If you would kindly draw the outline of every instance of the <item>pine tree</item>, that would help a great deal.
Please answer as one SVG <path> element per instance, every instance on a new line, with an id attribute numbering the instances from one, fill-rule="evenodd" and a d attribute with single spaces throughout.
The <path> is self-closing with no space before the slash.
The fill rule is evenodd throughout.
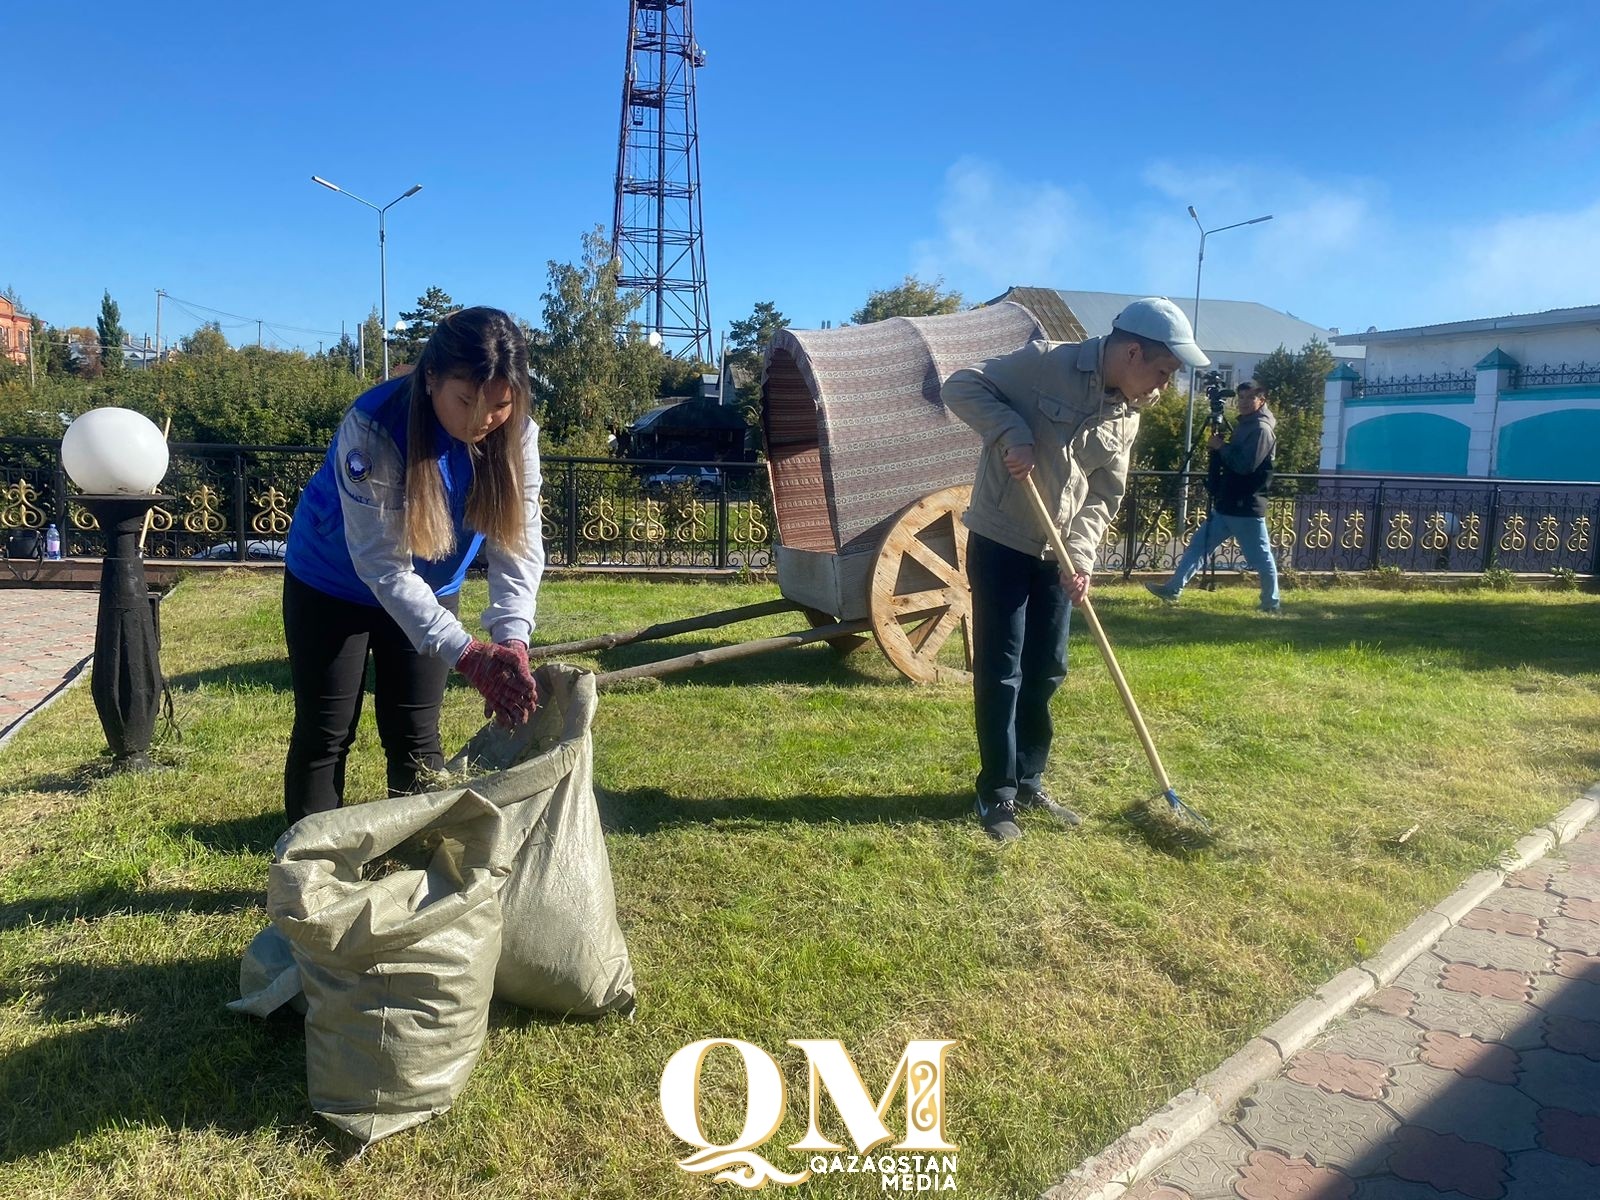
<path id="1" fill-rule="evenodd" d="M 398 314 L 407 327 L 390 341 L 391 363 L 416 361 L 429 337 L 442 319 L 450 313 L 460 310 L 463 306 L 457 303 L 441 288 L 434 285 L 418 298 L 416 309 Z"/>
<path id="2" fill-rule="evenodd" d="M 97 319 L 97 326 L 101 368 L 105 375 L 115 375 L 121 373 L 125 366 L 122 349 L 127 335 L 121 324 L 119 307 L 106 289 L 104 293 L 100 314 Z"/>

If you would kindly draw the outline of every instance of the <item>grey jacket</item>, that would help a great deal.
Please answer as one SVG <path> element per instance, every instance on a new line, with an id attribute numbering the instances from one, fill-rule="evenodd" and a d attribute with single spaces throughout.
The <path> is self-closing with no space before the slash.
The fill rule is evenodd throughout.
<path id="1" fill-rule="evenodd" d="M 1275 447 L 1275 417 L 1268 408 L 1263 407 L 1253 413 L 1240 417 L 1231 438 L 1220 451 L 1213 452 L 1212 465 L 1208 478 L 1216 511 L 1229 516 L 1264 516 L 1268 510 L 1267 491 L 1273 477 Z"/>
<path id="2" fill-rule="evenodd" d="M 1050 557 L 1047 537 L 1022 481 L 1012 479 L 1002 457 L 1011 446 L 1033 445 L 1036 463 L 1033 477 L 1047 507 L 1052 507 L 1075 569 L 1092 572 L 1103 533 L 1119 507 L 1124 491 L 1141 410 L 1158 399 L 1155 391 L 1130 403 L 1119 393 L 1107 393 L 1102 381 L 1102 338 L 1077 343 L 1032 342 L 1018 350 L 955 372 L 942 387 L 944 405 L 978 432 L 985 443 L 964 524 L 973 531 L 1027 555 Z"/>

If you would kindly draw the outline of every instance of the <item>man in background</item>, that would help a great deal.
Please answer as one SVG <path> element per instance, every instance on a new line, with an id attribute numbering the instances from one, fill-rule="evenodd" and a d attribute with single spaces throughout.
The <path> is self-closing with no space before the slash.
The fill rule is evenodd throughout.
<path id="1" fill-rule="evenodd" d="M 1280 608 L 1278 578 L 1267 529 L 1268 490 L 1273 474 L 1275 447 L 1275 418 L 1268 406 L 1268 392 L 1253 380 L 1241 384 L 1237 391 L 1238 422 L 1226 440 L 1219 429 L 1207 440 L 1211 455 L 1207 480 L 1214 508 L 1193 538 L 1174 573 L 1165 584 L 1147 583 L 1147 589 L 1164 601 L 1175 603 L 1206 557 L 1230 537 L 1237 541 L 1248 566 L 1260 576 L 1260 610 L 1275 614 Z"/>

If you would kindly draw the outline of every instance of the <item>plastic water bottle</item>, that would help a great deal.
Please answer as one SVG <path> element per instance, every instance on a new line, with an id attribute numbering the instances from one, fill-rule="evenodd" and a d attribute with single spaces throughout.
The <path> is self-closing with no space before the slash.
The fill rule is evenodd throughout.
<path id="1" fill-rule="evenodd" d="M 61 560 L 61 541 L 59 532 L 55 524 L 50 524 L 47 528 L 45 535 L 45 558 L 52 560 Z"/>

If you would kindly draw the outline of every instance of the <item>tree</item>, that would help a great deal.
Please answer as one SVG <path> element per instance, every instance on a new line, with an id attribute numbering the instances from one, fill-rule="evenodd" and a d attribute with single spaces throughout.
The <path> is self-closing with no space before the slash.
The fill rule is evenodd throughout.
<path id="1" fill-rule="evenodd" d="M 630 318 L 641 298 L 637 293 L 620 293 L 616 284 L 620 266 L 601 227 L 584 235 L 582 260 L 578 263 L 548 262 L 548 284 L 543 296 L 544 329 L 533 332 L 529 348 L 535 406 L 543 430 L 552 445 L 579 454 L 604 452 L 609 430 L 627 424 L 655 403 L 662 374 L 663 351 L 648 343 L 638 322 Z"/>
<path id="2" fill-rule="evenodd" d="M 382 349 L 384 330 L 382 319 L 377 308 L 373 307 L 362 324 L 360 338 L 358 345 L 358 355 L 364 355 L 367 380 L 378 379 L 382 372 Z"/>
<path id="3" fill-rule="evenodd" d="M 663 353 L 660 379 L 657 389 L 657 397 L 698 397 L 702 375 L 715 374 L 715 367 L 697 359 L 683 360 Z"/>
<path id="4" fill-rule="evenodd" d="M 37 370 L 40 375 L 55 378 L 70 376 L 73 372 L 71 339 L 67 330 L 50 326 L 34 318 L 33 345 Z"/>
<path id="5" fill-rule="evenodd" d="M 1277 450 L 1275 456 L 1275 471 L 1286 474 L 1314 474 L 1319 468 L 1325 378 L 1334 369 L 1335 359 L 1326 344 L 1314 336 L 1297 354 L 1281 346 L 1258 362 L 1253 378 L 1268 391 L 1270 406 L 1276 417 Z"/>
<path id="6" fill-rule="evenodd" d="M 122 350 L 127 335 L 121 324 L 119 307 L 106 289 L 103 296 L 100 315 L 97 319 L 98 340 L 100 348 L 100 362 L 103 373 L 110 375 L 120 374 L 125 366 Z"/>
<path id="7" fill-rule="evenodd" d="M 232 350 L 226 338 L 222 333 L 218 322 L 209 322 L 201 326 L 189 335 L 180 339 L 179 346 L 182 355 L 186 357 L 203 358 L 217 357 L 228 353 Z"/>
<path id="8" fill-rule="evenodd" d="M 391 362 L 415 362 L 429 337 L 442 319 L 451 313 L 460 310 L 463 306 L 457 303 L 441 288 L 434 285 L 418 298 L 416 309 L 399 313 L 400 319 L 406 322 L 406 328 L 390 342 Z"/>
<path id="9" fill-rule="evenodd" d="M 1145 470 L 1176 471 L 1181 468 L 1184 454 L 1183 438 L 1186 406 L 1188 401 L 1187 388 L 1181 389 L 1169 383 L 1162 390 L 1159 402 L 1142 412 L 1134 452 L 1134 467 Z M 1199 421 L 1204 423 L 1205 399 L 1201 393 L 1196 399 Z M 1203 472 L 1205 450 L 1201 447 L 1198 466 Z M 1201 423 L 1194 430 L 1197 439 L 1202 439 L 1204 430 Z"/>
<path id="10" fill-rule="evenodd" d="M 760 301 L 755 304 L 751 316 L 731 323 L 729 329 L 729 353 L 756 361 L 757 365 L 766 348 L 778 330 L 789 326 L 790 320 L 777 310 L 772 301 Z"/>
<path id="11" fill-rule="evenodd" d="M 769 301 L 756 302 L 750 317 L 730 323 L 726 356 L 730 365 L 730 375 L 734 378 L 737 402 L 750 426 L 760 426 L 760 381 L 762 364 L 767 348 L 778 330 L 788 327 L 791 322 Z"/>
<path id="12" fill-rule="evenodd" d="M 892 288 L 871 292 L 863 307 L 852 314 L 852 321 L 857 324 L 871 323 L 895 316 L 915 317 L 947 314 L 959 311 L 963 304 L 962 294 L 954 290 L 941 292 L 944 281 L 942 276 L 926 283 L 908 273 L 899 285 Z"/>
<path id="13" fill-rule="evenodd" d="M 357 342 L 346 332 L 342 332 L 339 340 L 328 351 L 326 357 L 353 375 L 359 373 L 360 357 Z"/>
<path id="14" fill-rule="evenodd" d="M 45 339 L 47 335 L 45 323 L 38 316 L 30 316 L 30 348 L 33 359 L 35 372 L 41 374 L 49 374 L 49 354 Z"/>
<path id="15" fill-rule="evenodd" d="M 82 325 L 65 329 L 68 354 L 68 369 L 72 374 L 82 378 L 96 379 L 103 375 L 101 345 L 97 330 Z"/>

